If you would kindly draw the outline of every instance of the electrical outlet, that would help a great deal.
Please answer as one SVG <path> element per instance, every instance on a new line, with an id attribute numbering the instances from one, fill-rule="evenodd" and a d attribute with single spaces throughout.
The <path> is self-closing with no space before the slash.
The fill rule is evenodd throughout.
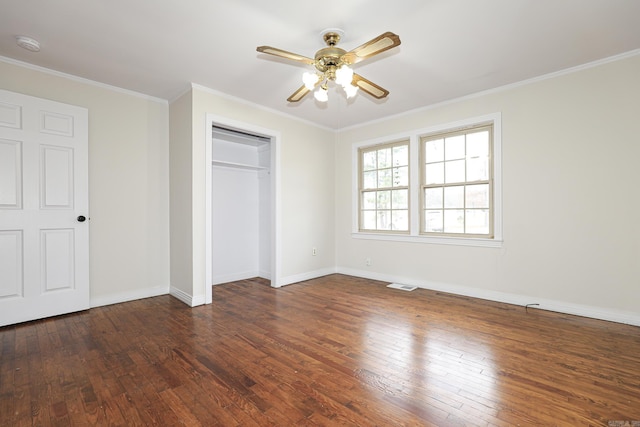
<path id="1" fill-rule="evenodd" d="M 316 256 L 317 254 L 317 250 L 314 246 L 312 249 L 312 256 Z"/>
<path id="2" fill-rule="evenodd" d="M 368 256 L 365 260 L 366 267 L 367 266 L 371 266 L 372 262 L 370 257 L 369 259 Z"/>

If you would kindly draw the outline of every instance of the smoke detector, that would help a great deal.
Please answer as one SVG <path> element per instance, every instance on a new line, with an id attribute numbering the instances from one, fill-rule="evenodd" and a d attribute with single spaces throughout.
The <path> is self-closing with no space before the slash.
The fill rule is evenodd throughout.
<path id="1" fill-rule="evenodd" d="M 25 36 L 16 36 L 16 41 L 17 45 L 23 48 L 32 52 L 39 52 L 40 50 L 40 43 L 36 40 L 32 38 Z"/>

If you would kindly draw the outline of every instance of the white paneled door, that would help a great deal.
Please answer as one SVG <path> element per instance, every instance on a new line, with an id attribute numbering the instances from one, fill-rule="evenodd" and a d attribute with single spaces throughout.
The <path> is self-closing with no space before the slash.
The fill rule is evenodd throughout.
<path id="1" fill-rule="evenodd" d="M 2 90 L 0 90 L 0 326 L 89 309 L 88 207 L 88 113 L 86 109 Z"/>

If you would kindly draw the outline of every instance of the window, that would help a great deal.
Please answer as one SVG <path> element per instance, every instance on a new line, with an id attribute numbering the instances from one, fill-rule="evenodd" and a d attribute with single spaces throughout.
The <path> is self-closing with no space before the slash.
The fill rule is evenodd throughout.
<path id="1" fill-rule="evenodd" d="M 359 151 L 359 170 L 361 171 L 359 179 L 359 209 L 360 213 L 359 228 L 364 231 L 403 232 L 409 232 L 409 141 L 393 143 L 364 148 Z"/>
<path id="2" fill-rule="evenodd" d="M 352 205 L 353 209 L 352 234 L 353 238 L 492 247 L 502 247 L 501 114 L 495 113 L 353 144 Z"/>
<path id="3" fill-rule="evenodd" d="M 421 233 L 429 234 L 492 238 L 493 234 L 492 225 L 492 169 L 491 165 L 492 125 L 487 125 L 459 131 L 443 133 L 421 138 L 421 199 L 422 203 L 421 218 Z"/>

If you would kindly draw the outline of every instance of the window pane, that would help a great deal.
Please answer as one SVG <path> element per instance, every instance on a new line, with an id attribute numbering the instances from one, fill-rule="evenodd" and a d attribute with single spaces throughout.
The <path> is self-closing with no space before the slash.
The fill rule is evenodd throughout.
<path id="1" fill-rule="evenodd" d="M 465 135 L 457 135 L 459 136 L 450 137 L 445 139 L 445 160 L 459 159 L 463 159 L 465 156 Z"/>
<path id="2" fill-rule="evenodd" d="M 443 210 L 429 210 L 424 212 L 424 223 L 425 221 L 424 228 L 425 232 L 443 232 Z"/>
<path id="3" fill-rule="evenodd" d="M 478 185 L 470 185 L 466 187 L 465 204 L 466 208 L 489 208 L 489 188 L 488 184 L 482 184 Z"/>
<path id="4" fill-rule="evenodd" d="M 393 186 L 408 186 L 408 166 L 399 167 L 393 168 Z"/>
<path id="5" fill-rule="evenodd" d="M 378 180 L 377 187 L 380 188 L 387 188 L 392 186 L 392 171 L 393 170 L 389 169 L 378 170 Z"/>
<path id="6" fill-rule="evenodd" d="M 391 212 L 390 210 L 386 210 L 384 211 L 378 211 L 377 214 L 377 229 L 380 230 L 390 230 L 391 228 Z"/>
<path id="7" fill-rule="evenodd" d="M 377 173 L 374 169 L 374 171 L 364 172 L 363 175 L 363 187 L 364 189 L 368 189 L 377 188 Z"/>
<path id="8" fill-rule="evenodd" d="M 427 164 L 426 167 L 425 180 L 425 184 L 429 185 L 436 184 L 440 184 L 444 183 L 444 163 L 440 162 L 440 163 Z"/>
<path id="9" fill-rule="evenodd" d="M 467 157 L 488 157 L 489 153 L 488 146 L 489 148 L 489 133 L 487 130 L 479 132 L 467 134 L 467 143 L 466 145 Z"/>
<path id="10" fill-rule="evenodd" d="M 464 210 L 460 209 L 461 210 L 445 210 L 444 215 L 444 233 L 464 233 Z"/>
<path id="11" fill-rule="evenodd" d="M 409 157 L 409 151 L 407 145 L 403 145 L 401 146 L 397 146 L 393 147 L 393 166 L 401 166 L 408 165 Z"/>
<path id="12" fill-rule="evenodd" d="M 452 161 L 445 162 L 445 183 L 457 183 L 465 181 L 465 160 L 458 160 Z"/>
<path id="13" fill-rule="evenodd" d="M 436 140 L 427 141 L 425 145 L 425 163 L 439 162 L 444 160 L 444 139 L 438 139 Z"/>
<path id="14" fill-rule="evenodd" d="M 363 158 L 362 162 L 363 170 L 369 170 L 376 169 L 376 151 L 369 151 L 371 152 L 367 152 L 363 153 Z"/>
<path id="15" fill-rule="evenodd" d="M 467 143 L 466 147 L 467 153 L 467 181 L 489 180 L 489 132 L 485 130 L 480 132 L 471 133 L 467 135 Z"/>
<path id="16" fill-rule="evenodd" d="M 474 157 L 467 158 L 467 180 L 468 182 L 484 180 L 485 181 L 489 179 L 489 161 L 488 157 L 478 156 Z"/>
<path id="17" fill-rule="evenodd" d="M 425 189 L 424 198 L 425 209 L 441 209 L 443 206 L 443 188 L 429 188 Z"/>
<path id="18" fill-rule="evenodd" d="M 376 212 L 374 211 L 363 211 L 362 214 L 362 229 L 373 230 L 377 229 L 376 228 Z"/>
<path id="19" fill-rule="evenodd" d="M 408 209 L 408 190 L 404 189 L 402 190 L 392 190 L 392 209 Z"/>
<path id="20" fill-rule="evenodd" d="M 377 192 L 377 209 L 391 209 L 390 196 L 391 191 L 381 191 Z"/>
<path id="21" fill-rule="evenodd" d="M 452 187 L 444 187 L 444 208 L 464 208 L 464 186 L 456 186 Z"/>
<path id="22" fill-rule="evenodd" d="M 362 196 L 362 208 L 365 209 L 375 209 L 376 207 L 376 192 L 374 191 L 367 191 L 369 192 L 364 192 Z"/>
<path id="23" fill-rule="evenodd" d="M 408 231 L 408 210 L 393 210 L 392 213 L 392 226 L 394 230 L 404 231 Z"/>
<path id="24" fill-rule="evenodd" d="M 475 209 L 473 210 L 466 210 L 466 233 L 475 234 L 489 234 L 489 209 Z"/>
<path id="25" fill-rule="evenodd" d="M 392 166 L 391 161 L 391 148 L 387 148 L 383 149 L 377 150 L 378 156 L 377 161 L 378 159 L 378 163 L 377 165 L 378 169 L 384 168 L 388 168 Z"/>

